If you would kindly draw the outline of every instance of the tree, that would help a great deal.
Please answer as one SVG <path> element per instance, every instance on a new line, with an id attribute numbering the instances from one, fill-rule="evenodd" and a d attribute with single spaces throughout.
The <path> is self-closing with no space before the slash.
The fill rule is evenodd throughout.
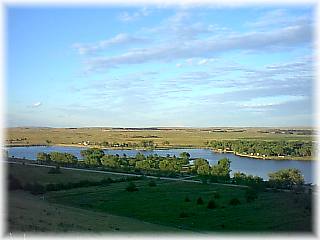
<path id="1" fill-rule="evenodd" d="M 287 188 L 291 188 L 295 185 L 300 185 L 304 183 L 304 179 L 302 175 L 300 170 L 293 168 L 289 168 L 287 169 L 282 169 L 278 171 L 271 173 L 269 173 L 269 182 L 273 185 L 274 185 Z"/>
<path id="2" fill-rule="evenodd" d="M 217 176 L 225 180 L 229 179 L 230 178 L 230 174 L 231 170 L 230 169 L 230 165 L 231 161 L 227 158 L 222 158 L 224 159 L 220 159 L 217 164 L 212 167 L 211 175 Z"/>
<path id="3" fill-rule="evenodd" d="M 189 160 L 190 156 L 191 155 L 187 152 L 184 152 L 180 153 L 179 157 L 184 159 Z"/>
<path id="4" fill-rule="evenodd" d="M 38 154 L 37 152 L 37 160 L 41 163 L 49 162 L 51 160 L 50 156 L 51 155 L 43 152 L 39 152 Z"/>
<path id="5" fill-rule="evenodd" d="M 194 162 L 194 169 L 197 173 L 197 171 L 199 167 L 200 166 L 204 165 L 208 165 L 209 167 L 209 162 L 205 159 L 201 158 L 197 158 Z"/>
<path id="6" fill-rule="evenodd" d="M 101 159 L 101 164 L 105 166 L 113 168 L 117 168 L 120 167 L 120 160 L 118 156 L 114 155 L 104 155 Z"/>
<path id="7" fill-rule="evenodd" d="M 67 153 L 56 152 L 52 152 L 51 151 L 50 156 L 51 161 L 58 163 L 74 164 L 77 163 L 77 157 L 71 154 Z"/>
<path id="8" fill-rule="evenodd" d="M 203 164 L 205 165 L 200 165 L 197 170 L 197 173 L 200 175 L 209 175 L 210 173 L 210 168 L 209 164 Z"/>
<path id="9" fill-rule="evenodd" d="M 82 157 L 84 157 L 84 162 L 89 165 L 95 165 L 93 166 L 101 165 L 101 159 L 104 155 L 104 154 L 103 150 L 96 148 L 88 148 L 90 149 L 83 150 L 80 152 Z"/>

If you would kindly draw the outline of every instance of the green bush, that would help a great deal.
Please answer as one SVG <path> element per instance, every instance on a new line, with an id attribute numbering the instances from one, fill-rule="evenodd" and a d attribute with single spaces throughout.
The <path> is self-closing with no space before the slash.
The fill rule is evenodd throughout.
<path id="1" fill-rule="evenodd" d="M 210 200 L 208 203 L 207 207 L 208 209 L 212 209 L 217 208 L 217 205 L 214 200 Z"/>
<path id="2" fill-rule="evenodd" d="M 126 191 L 131 192 L 138 191 L 138 189 L 134 183 L 132 182 L 130 182 L 126 188 Z"/>
<path id="3" fill-rule="evenodd" d="M 197 204 L 200 205 L 202 205 L 204 203 L 202 198 L 200 196 L 197 200 Z"/>
<path id="4" fill-rule="evenodd" d="M 230 205 L 237 205 L 241 204 L 240 200 L 237 198 L 232 198 L 229 202 Z"/>
<path id="5" fill-rule="evenodd" d="M 184 201 L 186 202 L 190 202 L 190 200 L 188 196 L 187 196 Z"/>

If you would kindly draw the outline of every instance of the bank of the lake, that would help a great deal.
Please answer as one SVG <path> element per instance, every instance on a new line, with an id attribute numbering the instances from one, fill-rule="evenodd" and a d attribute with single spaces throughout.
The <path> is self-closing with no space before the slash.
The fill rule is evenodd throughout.
<path id="1" fill-rule="evenodd" d="M 62 143 L 58 144 L 51 145 L 33 144 L 20 144 L 22 145 L 14 144 L 4 146 L 7 148 L 14 147 L 19 147 L 42 146 L 48 146 L 46 147 L 53 146 L 65 147 L 86 148 L 98 148 L 104 150 L 135 150 L 140 151 L 159 150 L 182 149 L 208 149 L 216 153 L 231 153 L 237 156 L 242 157 L 257 159 L 266 160 L 279 160 L 277 161 L 285 160 L 308 161 L 312 161 L 316 158 L 313 156 L 302 157 L 290 156 L 260 156 L 248 154 L 239 153 L 234 151 L 222 150 L 224 151 L 217 150 L 209 147 L 187 146 L 181 146 L 179 145 L 163 147 L 147 148 L 143 148 L 121 147 L 105 147 L 98 145 L 91 145 L 71 144 L 67 144 Z"/>
<path id="2" fill-rule="evenodd" d="M 149 155 L 158 154 L 159 156 L 174 155 L 179 156 L 180 153 L 185 152 L 189 152 L 192 158 L 203 158 L 208 160 L 211 165 L 216 164 L 219 159 L 226 157 L 231 160 L 231 175 L 238 171 L 248 174 L 256 175 L 268 180 L 269 172 L 274 172 L 284 168 L 296 168 L 300 170 L 304 176 L 306 183 L 314 183 L 313 174 L 313 169 L 315 169 L 315 161 L 280 160 L 272 160 L 256 159 L 242 156 L 242 157 L 236 155 L 232 153 L 219 153 L 215 152 L 210 149 L 189 149 L 183 148 L 185 149 L 172 149 L 160 150 L 161 149 L 150 150 L 117 149 L 104 149 L 105 154 L 117 154 L 121 156 L 125 154 L 129 157 L 133 157 L 139 152 L 147 156 Z M 9 157 L 13 156 L 19 158 L 24 158 L 34 160 L 36 160 L 38 152 L 44 152 L 49 153 L 54 151 L 61 152 L 66 152 L 75 155 L 78 159 L 82 158 L 80 151 L 89 148 L 83 146 L 79 147 L 69 146 L 31 146 L 29 147 L 11 147 L 7 149 Z"/>

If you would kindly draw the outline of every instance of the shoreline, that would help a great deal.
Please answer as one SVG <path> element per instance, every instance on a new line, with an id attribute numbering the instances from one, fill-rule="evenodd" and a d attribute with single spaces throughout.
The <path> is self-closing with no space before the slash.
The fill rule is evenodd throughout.
<path id="1" fill-rule="evenodd" d="M 129 150 L 146 151 L 161 150 L 182 149 L 207 149 L 213 151 L 214 153 L 218 153 L 222 154 L 226 153 L 230 153 L 240 157 L 245 157 L 260 160 L 274 160 L 279 161 L 283 160 L 290 161 L 315 161 L 315 159 L 311 157 L 309 158 L 311 159 L 300 157 L 285 157 L 287 156 L 279 157 L 275 157 L 277 156 L 271 157 L 272 156 L 267 157 L 257 156 L 255 155 L 241 154 L 234 151 L 227 150 L 221 151 L 223 150 L 217 150 L 207 147 L 184 146 L 158 147 L 151 149 L 138 148 L 122 147 L 103 147 L 95 145 L 86 146 L 77 144 L 55 144 L 51 145 L 37 144 L 23 144 L 21 145 L 5 145 L 4 148 L 17 147 L 32 147 L 37 146 L 48 147 L 52 146 L 63 147 L 68 147 L 89 148 L 98 148 L 104 150 Z"/>
<path id="2" fill-rule="evenodd" d="M 292 161 L 315 161 L 311 155 L 310 159 L 308 158 L 302 157 L 284 156 L 279 157 L 275 156 L 266 156 L 266 157 L 254 155 L 244 154 L 239 153 L 234 151 L 228 150 L 223 151 L 212 149 L 211 150 L 216 153 L 222 153 L 220 154 L 227 153 L 231 153 L 235 155 L 240 157 L 244 157 L 256 159 L 261 160 L 274 160 L 279 161 L 283 160 Z"/>

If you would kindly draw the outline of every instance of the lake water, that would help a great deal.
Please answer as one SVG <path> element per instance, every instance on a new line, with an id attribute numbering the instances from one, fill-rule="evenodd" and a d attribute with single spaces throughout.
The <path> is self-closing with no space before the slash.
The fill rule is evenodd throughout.
<path id="1" fill-rule="evenodd" d="M 139 152 L 145 155 L 158 154 L 159 156 L 174 155 L 179 156 L 180 153 L 185 151 L 190 153 L 191 158 L 203 158 L 208 160 L 210 164 L 216 164 L 219 159 L 226 157 L 231 160 L 231 176 L 238 171 L 262 177 L 264 179 L 268 179 L 268 173 L 276 171 L 285 168 L 296 168 L 300 170 L 304 176 L 306 183 L 315 183 L 314 174 L 313 170 L 314 170 L 317 164 L 313 161 L 282 160 L 263 160 L 237 156 L 231 153 L 216 153 L 208 149 L 172 149 L 168 150 L 149 150 L 145 151 L 141 150 L 104 150 L 105 154 L 117 154 L 121 155 L 125 154 L 128 156 L 134 156 Z M 7 148 L 9 156 L 21 158 L 25 157 L 26 159 L 35 160 L 38 152 L 44 152 L 48 153 L 54 151 L 71 153 L 81 159 L 80 151 L 88 148 L 52 146 L 31 146 L 29 147 L 13 147 Z"/>

